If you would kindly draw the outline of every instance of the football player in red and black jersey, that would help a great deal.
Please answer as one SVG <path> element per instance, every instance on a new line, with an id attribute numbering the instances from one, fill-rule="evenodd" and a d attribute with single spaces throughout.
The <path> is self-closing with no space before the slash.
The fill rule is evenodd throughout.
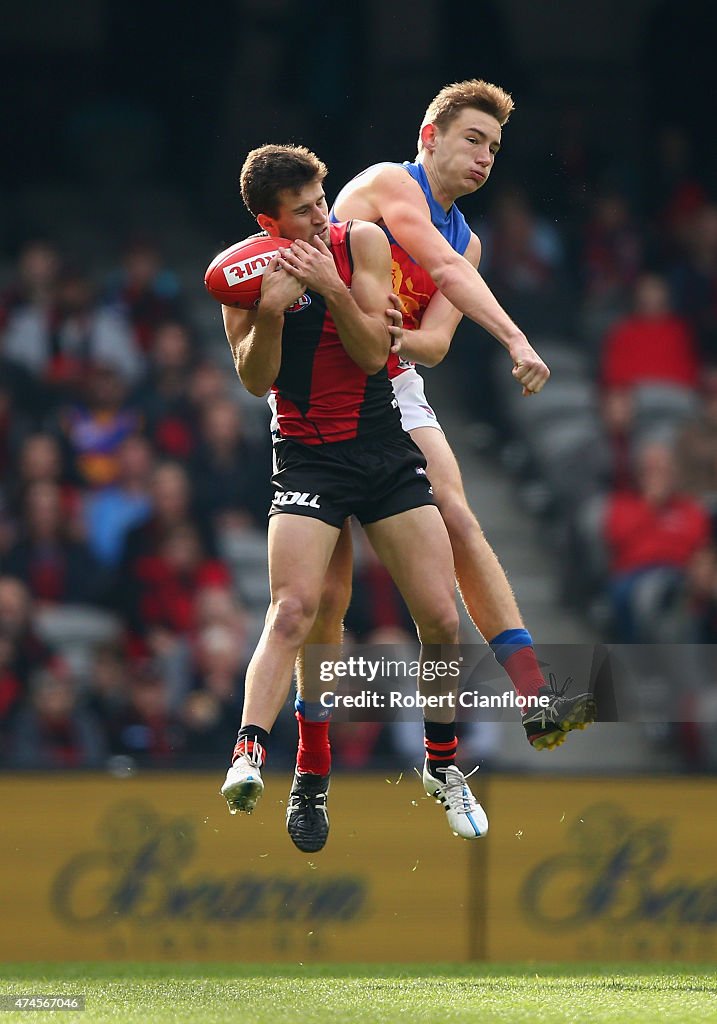
<path id="1" fill-rule="evenodd" d="M 448 533 L 433 498 L 422 453 L 403 428 L 386 365 L 392 340 L 387 312 L 391 290 L 391 251 L 380 227 L 362 221 L 330 222 L 323 183 L 327 168 L 303 146 L 265 146 L 248 154 L 241 173 L 242 197 L 264 231 L 273 236 L 291 239 L 293 244 L 273 258 L 265 273 L 258 309 L 250 311 L 224 307 L 225 326 L 239 376 L 249 391 L 259 396 L 271 390 L 275 405 L 274 496 L 269 515 L 269 566 L 271 600 L 263 632 L 247 671 L 242 724 L 222 792 L 231 810 L 251 812 L 264 787 L 260 772 L 275 720 L 287 697 L 296 658 L 316 619 L 325 574 L 346 518 L 355 514 L 404 597 L 423 645 L 439 645 L 443 654 L 459 639 L 453 563 Z M 441 796 L 451 829 L 468 840 L 486 833 L 488 820 L 455 763 L 455 704 L 448 700 L 431 709 L 425 722 L 426 742 L 436 755 L 430 769 L 441 772 Z M 325 805 L 329 774 L 297 773 L 291 799 L 312 806 L 311 834 L 291 836 L 300 849 L 321 848 L 329 831 Z"/>

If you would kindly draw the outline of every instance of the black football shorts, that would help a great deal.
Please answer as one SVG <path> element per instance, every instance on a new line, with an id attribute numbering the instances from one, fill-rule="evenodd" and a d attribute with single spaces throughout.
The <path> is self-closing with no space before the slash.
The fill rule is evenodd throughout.
<path id="1" fill-rule="evenodd" d="M 272 477 L 274 495 L 269 514 L 290 513 L 315 518 L 339 528 L 349 515 L 355 515 L 364 526 L 418 507 L 436 504 L 426 473 L 426 460 L 418 447 L 407 433 L 395 430 L 388 438 L 384 435 L 316 445 L 306 445 L 290 439 L 278 438 L 274 443 L 274 471 Z"/>

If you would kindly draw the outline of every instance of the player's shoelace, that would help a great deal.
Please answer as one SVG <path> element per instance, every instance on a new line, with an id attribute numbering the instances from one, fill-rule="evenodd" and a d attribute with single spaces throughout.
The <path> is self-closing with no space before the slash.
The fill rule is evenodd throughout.
<path id="1" fill-rule="evenodd" d="M 476 765 L 469 773 L 465 774 L 456 766 L 452 765 L 450 772 L 446 769 L 438 769 L 443 775 L 446 782 L 442 782 L 437 776 L 433 776 L 440 788 L 434 797 L 452 809 L 456 808 L 464 813 L 472 813 L 479 805 L 466 781 L 479 770 L 480 766 Z M 416 768 L 416 773 L 421 777 L 420 773 Z"/>
<path id="2" fill-rule="evenodd" d="M 596 713 L 596 702 L 594 696 L 588 693 L 580 694 L 573 698 L 570 697 L 567 692 L 573 682 L 573 677 L 567 676 L 562 686 L 558 687 L 556 678 L 553 673 L 550 673 L 548 679 L 548 686 L 555 699 L 551 709 L 558 712 L 562 705 L 564 705 L 574 699 L 575 701 L 585 700 L 586 722 L 592 722 Z"/>
<path id="3" fill-rule="evenodd" d="M 544 729 L 547 724 L 555 725 L 564 713 L 565 706 L 570 704 L 573 699 L 578 700 L 587 696 L 582 694 L 572 699 L 567 692 L 573 682 L 573 677 L 568 676 L 562 685 L 558 685 L 556 677 L 553 673 L 549 673 L 546 687 L 549 691 L 551 702 L 547 708 L 542 708 L 527 712 L 523 717 L 525 723 L 542 722 Z"/>
<path id="4" fill-rule="evenodd" d="M 474 767 L 469 773 L 465 775 L 454 765 L 452 770 L 444 772 L 445 781 L 446 799 L 450 806 L 461 810 L 467 814 L 472 812 L 478 807 L 478 803 L 467 784 L 466 780 L 478 771 L 479 766 Z"/>
<path id="5" fill-rule="evenodd" d="M 327 795 L 326 791 L 314 792 L 309 792 L 302 790 L 295 790 L 290 793 L 289 810 L 293 811 L 297 811 L 305 809 L 325 813 L 327 800 Z"/>
<path id="6" fill-rule="evenodd" d="M 569 688 L 573 681 L 573 677 L 570 676 L 566 677 L 565 681 L 559 688 L 555 674 L 551 672 L 548 676 L 548 685 L 551 692 L 557 699 L 564 699 Z"/>
<path id="7" fill-rule="evenodd" d="M 240 749 L 233 762 L 235 764 L 239 757 L 244 757 L 255 767 L 260 770 L 263 765 L 265 757 L 265 752 L 263 747 L 256 739 L 251 741 L 246 738 L 243 741 L 243 750 Z M 251 749 L 248 748 L 250 742 L 253 744 Z"/>

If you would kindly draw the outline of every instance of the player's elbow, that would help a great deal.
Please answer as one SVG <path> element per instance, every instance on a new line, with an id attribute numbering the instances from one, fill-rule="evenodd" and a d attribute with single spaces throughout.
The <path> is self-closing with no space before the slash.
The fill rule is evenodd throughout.
<path id="1" fill-rule="evenodd" d="M 466 266 L 466 262 L 459 254 L 454 254 L 456 258 L 444 260 L 430 268 L 429 272 L 432 279 L 438 290 L 447 295 L 452 291 L 454 286 L 459 285 L 465 274 Z"/>
<path id="2" fill-rule="evenodd" d="M 365 353 L 364 362 L 362 368 L 367 375 L 371 376 L 381 371 L 386 365 L 388 359 L 390 347 L 390 343 L 382 344 L 372 351 Z"/>
<path id="3" fill-rule="evenodd" d="M 386 335 L 382 334 L 380 339 L 375 339 L 361 351 L 359 365 L 363 372 L 370 376 L 374 375 L 384 368 L 387 362 L 390 348 L 391 340 L 386 331 Z"/>
<path id="4" fill-rule="evenodd" d="M 245 389 L 251 394 L 257 397 L 263 397 L 269 390 L 273 381 L 268 382 L 264 379 L 259 378 L 237 367 L 237 372 L 240 380 Z"/>
<path id="5" fill-rule="evenodd" d="M 385 367 L 387 360 L 387 353 L 386 355 L 377 357 L 366 361 L 364 365 L 361 367 L 368 376 L 372 376 L 381 371 Z"/>
<path id="6" fill-rule="evenodd" d="M 448 352 L 450 347 L 451 338 L 437 338 L 430 343 L 426 348 L 423 359 L 418 360 L 423 365 L 429 368 L 437 365 L 444 359 Z"/>
<path id="7" fill-rule="evenodd" d="M 267 394 L 269 388 L 254 384 L 248 383 L 242 379 L 242 383 L 247 391 L 254 396 L 260 398 Z"/>

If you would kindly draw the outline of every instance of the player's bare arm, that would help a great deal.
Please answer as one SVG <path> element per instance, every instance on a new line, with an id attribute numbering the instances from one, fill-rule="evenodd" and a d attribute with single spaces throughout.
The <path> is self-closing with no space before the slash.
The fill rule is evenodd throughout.
<path id="1" fill-rule="evenodd" d="M 429 273 L 438 288 L 457 309 L 488 331 L 506 348 L 514 364 L 513 374 L 523 387 L 525 393 L 535 393 L 541 390 L 549 376 L 548 368 L 529 343 L 525 335 L 502 308 L 481 276 L 468 259 L 457 253 L 431 222 L 430 212 L 420 187 L 402 168 L 385 164 L 366 186 L 375 216 L 383 221 L 400 246 Z M 337 214 L 341 217 L 341 206 L 337 203 Z"/>
<path id="2" fill-rule="evenodd" d="M 455 331 L 463 316 L 440 291 L 436 291 L 431 299 L 422 319 L 420 329 L 403 331 L 400 353 L 402 358 L 426 367 L 436 366 L 444 359 L 449 350 Z"/>
<path id="3" fill-rule="evenodd" d="M 463 315 L 440 291 L 436 291 L 430 301 L 423 315 L 419 329 L 404 332 L 401 348 L 401 353 L 403 357 L 426 367 L 433 367 L 442 361 L 448 353 L 453 337 Z M 476 267 L 480 264 L 481 244 L 477 236 L 472 235 L 464 257 Z"/>
<path id="4" fill-rule="evenodd" d="M 279 373 L 282 350 L 281 341 L 284 322 L 284 310 L 293 304 L 305 290 L 306 283 L 281 269 L 276 256 L 269 265 L 263 278 L 259 309 L 250 311 L 228 306 L 222 306 L 226 336 L 233 356 L 236 371 L 245 388 L 256 396 L 263 396 L 271 387 Z"/>
<path id="5" fill-rule="evenodd" d="M 280 257 L 280 265 L 293 274 L 300 275 L 310 288 L 323 295 L 345 349 L 357 365 L 367 374 L 377 373 L 386 363 L 392 340 L 387 313 L 391 288 L 391 261 L 388 243 L 383 232 L 373 224 L 354 222 L 351 232 L 351 245 L 354 264 L 350 292 L 340 277 L 330 251 L 317 235 L 312 244 L 297 239 L 293 244 L 291 250 Z"/>

